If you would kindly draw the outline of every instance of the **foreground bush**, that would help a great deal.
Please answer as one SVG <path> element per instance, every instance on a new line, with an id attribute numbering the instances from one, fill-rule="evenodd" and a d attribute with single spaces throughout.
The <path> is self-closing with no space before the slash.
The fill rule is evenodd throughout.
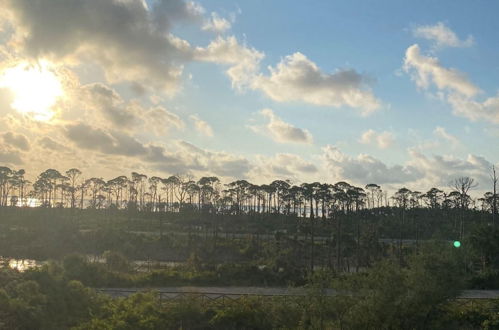
<path id="1" fill-rule="evenodd" d="M 247 297 L 232 301 L 204 300 L 194 297 L 177 300 L 161 301 L 155 291 L 143 292 L 124 298 L 114 299 L 98 294 L 73 277 L 78 277 L 87 282 L 107 280 L 134 281 L 129 275 L 110 270 L 109 265 L 89 263 L 86 259 L 75 255 L 67 257 L 61 266 L 52 262 L 40 268 L 22 273 L 5 268 L 0 269 L 0 329 L 138 329 L 381 329 L 496 329 L 499 324 L 497 313 L 499 302 L 494 300 L 479 304 L 457 303 L 454 299 L 462 286 L 463 265 L 458 262 L 456 251 L 437 246 L 408 259 L 406 264 L 400 265 L 398 260 L 389 260 L 377 264 L 367 272 L 337 278 L 326 272 L 318 272 L 308 279 L 309 295 L 297 297 Z M 325 289 L 333 287 L 339 289 L 334 296 L 327 295 Z"/>

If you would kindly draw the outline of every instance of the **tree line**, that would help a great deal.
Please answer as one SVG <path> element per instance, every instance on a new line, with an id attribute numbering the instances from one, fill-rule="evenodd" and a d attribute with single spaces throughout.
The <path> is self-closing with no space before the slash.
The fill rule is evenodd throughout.
<path id="1" fill-rule="evenodd" d="M 201 177 L 196 181 L 192 175 L 174 175 L 164 178 L 132 172 L 130 176 L 121 175 L 107 181 L 98 177 L 84 179 L 82 171 L 76 168 L 72 168 L 62 173 L 55 169 L 48 169 L 40 173 L 33 182 L 26 179 L 26 173 L 23 169 L 15 170 L 1 165 L 0 170 L 0 206 L 34 206 L 68 208 L 87 208 L 98 209 L 109 208 L 159 212 L 178 212 L 189 209 L 193 210 L 225 214 L 260 213 L 272 213 L 312 218 L 316 217 L 327 218 L 336 212 L 348 213 L 353 211 L 391 206 L 403 208 L 438 208 L 473 209 L 491 213 L 494 223 L 497 212 L 497 179 L 494 166 L 491 175 L 493 191 L 487 192 L 480 198 L 472 198 L 468 192 L 478 185 L 473 178 L 465 177 L 457 178 L 449 184 L 451 191 L 447 192 L 442 189 L 434 187 L 425 192 L 411 190 L 405 187 L 398 189 L 391 197 L 376 182 L 360 187 L 341 181 L 334 184 L 316 182 L 297 185 L 288 180 L 275 180 L 268 184 L 257 185 L 244 180 L 237 180 L 224 184 L 218 177 L 210 176 Z"/>

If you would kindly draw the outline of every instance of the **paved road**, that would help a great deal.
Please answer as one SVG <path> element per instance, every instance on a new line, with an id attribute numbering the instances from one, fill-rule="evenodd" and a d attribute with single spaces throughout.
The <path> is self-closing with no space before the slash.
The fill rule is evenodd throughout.
<path id="1" fill-rule="evenodd" d="M 226 236 L 230 238 L 248 238 L 252 236 L 254 237 L 258 236 L 256 234 L 246 233 L 228 233 L 227 235 L 224 233 L 219 233 L 219 238 L 225 238 Z M 160 231 L 128 231 L 131 233 L 149 236 L 160 236 Z M 381 238 L 377 241 L 381 243 L 392 244 L 399 244 L 399 239 L 395 238 Z M 194 231 L 189 235 L 200 237 L 206 237 L 204 236 L 212 237 L 214 233 L 210 232 L 206 233 L 199 231 Z M 172 234 L 178 236 L 187 236 L 190 234 L 187 232 L 173 231 L 164 231 L 163 234 L 165 235 Z M 265 240 L 271 240 L 275 239 L 275 234 L 259 234 L 258 237 Z M 322 241 L 326 241 L 331 239 L 331 237 L 318 235 L 314 237 L 315 242 Z M 405 245 L 413 245 L 417 243 L 417 240 L 413 239 L 402 239 L 402 243 Z M 310 236 L 298 235 L 287 235 L 291 238 L 297 237 L 300 240 L 310 240 Z M 428 241 L 420 239 L 420 242 Z M 449 241 L 447 242 L 451 243 L 454 241 Z"/>
<path id="2" fill-rule="evenodd" d="M 120 297 L 127 296 L 140 291 L 151 290 L 157 291 L 164 297 L 173 297 L 186 294 L 200 294 L 214 298 L 222 296 L 273 296 L 305 296 L 309 291 L 304 288 L 263 287 L 161 287 L 157 288 L 100 288 L 96 290 L 114 297 Z M 464 290 L 459 297 L 461 299 L 495 299 L 499 298 L 499 290 Z M 325 289 L 326 295 L 331 296 L 335 295 L 339 292 L 333 289 Z"/>
<path id="3" fill-rule="evenodd" d="M 249 295 L 260 296 L 303 296 L 307 294 L 307 290 L 303 288 L 290 288 L 274 287 L 270 288 L 266 287 L 189 287 L 170 287 L 148 288 L 99 288 L 98 291 L 108 294 L 114 297 L 127 296 L 140 291 L 153 290 L 167 296 L 176 296 L 180 294 L 191 294 L 214 295 L 219 296 L 223 295 L 238 296 L 245 296 Z M 333 290 L 328 290 L 328 294 L 333 294 Z"/>

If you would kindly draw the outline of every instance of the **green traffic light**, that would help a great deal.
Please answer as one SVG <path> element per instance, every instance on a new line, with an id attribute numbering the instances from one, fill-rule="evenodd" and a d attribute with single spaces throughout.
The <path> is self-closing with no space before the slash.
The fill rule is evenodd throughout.
<path id="1" fill-rule="evenodd" d="M 455 246 L 453 247 L 459 248 L 461 245 L 460 241 L 454 241 L 453 245 Z"/>

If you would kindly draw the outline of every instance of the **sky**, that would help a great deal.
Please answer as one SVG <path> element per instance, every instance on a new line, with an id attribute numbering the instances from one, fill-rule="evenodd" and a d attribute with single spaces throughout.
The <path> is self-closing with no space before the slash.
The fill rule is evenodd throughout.
<path id="1" fill-rule="evenodd" d="M 499 165 L 499 80 L 498 3 L 490 1 L 274 1 L 89 0 L 0 0 L 0 165 L 24 169 L 33 176 L 50 167 L 62 172 L 75 166 L 87 175 L 110 179 L 133 171 L 163 177 L 175 174 L 215 175 L 227 182 L 240 178 L 259 184 L 287 178 L 296 184 L 315 181 L 330 182 L 346 181 L 361 186 L 374 182 L 388 189 L 406 188 L 425 191 L 434 186 L 446 188 L 454 178 L 472 176 L 483 190 L 491 190 L 490 167 Z"/>

